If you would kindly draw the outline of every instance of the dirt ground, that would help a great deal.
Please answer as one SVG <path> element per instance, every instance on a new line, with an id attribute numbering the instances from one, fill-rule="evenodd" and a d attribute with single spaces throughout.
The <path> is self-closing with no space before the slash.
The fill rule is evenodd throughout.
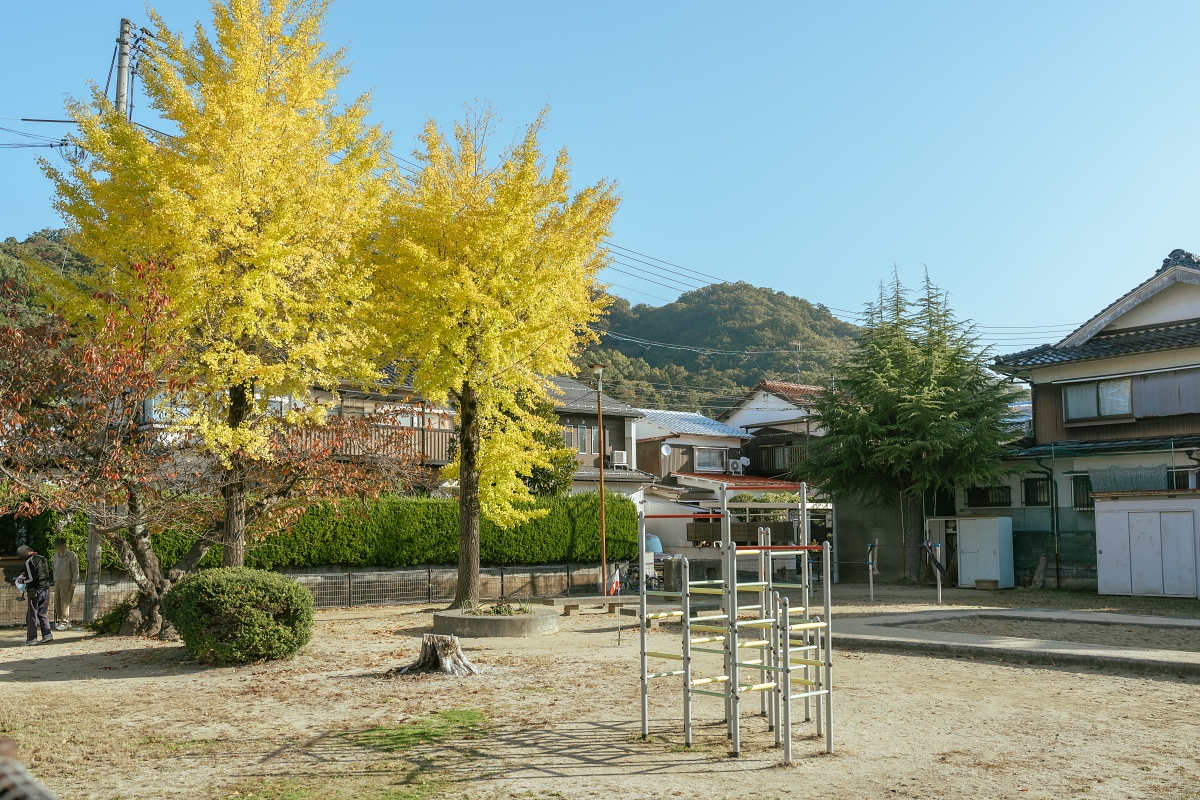
<path id="1" fill-rule="evenodd" d="M 903 625 L 898 627 L 978 635 L 1040 639 L 1103 645 L 1200 652 L 1200 630 L 1179 628 L 1144 626 L 1131 626 L 1116 624 L 1054 622 L 986 617 L 970 617 Z"/>
<path id="2" fill-rule="evenodd" d="M 320 612 L 313 642 L 293 661 L 219 669 L 200 668 L 179 645 L 69 632 L 48 646 L 18 647 L 24 631 L 0 630 L 0 732 L 19 740 L 21 758 L 63 798 L 255 798 L 259 800 L 559 797 L 749 798 L 828 797 L 1200 798 L 1200 680 L 963 659 L 853 652 L 836 654 L 834 756 L 797 716 L 794 767 L 784 768 L 761 717 L 744 716 L 742 757 L 729 758 L 718 698 L 697 699 L 698 745 L 683 748 L 678 679 L 662 679 L 651 686 L 652 739 L 638 737 L 637 639 L 627 628 L 618 644 L 615 616 L 595 612 L 564 619 L 561 633 L 532 639 L 473 640 L 467 653 L 484 674 L 463 680 L 431 675 L 383 681 L 380 673 L 415 656 L 433 609 L 396 607 Z M 870 606 L 856 587 L 838 588 L 835 613 L 910 611 L 926 607 L 929 591 L 890 586 L 881 602 Z M 652 632 L 651 650 L 677 649 L 678 628 Z M 1096 610 L 1131 611 L 1110 599 L 1090 596 Z M 990 608 L 1023 593 L 987 593 Z M 983 593 L 965 592 L 950 602 L 978 604 Z M 1029 605 L 1052 606 L 1043 595 Z M 1185 615 L 1168 600 L 1169 615 Z"/>

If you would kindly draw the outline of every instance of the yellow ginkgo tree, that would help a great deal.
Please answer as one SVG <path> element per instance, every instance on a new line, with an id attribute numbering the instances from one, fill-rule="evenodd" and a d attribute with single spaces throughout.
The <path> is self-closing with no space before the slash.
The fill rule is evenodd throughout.
<path id="1" fill-rule="evenodd" d="M 537 514 L 523 479 L 536 467 L 549 467 L 548 451 L 535 435 L 554 424 L 532 410 L 547 397 L 547 375 L 572 373 L 571 357 L 595 337 L 587 326 L 602 313 L 605 295 L 598 291 L 597 274 L 609 258 L 603 246 L 619 201 L 612 183 L 603 181 L 571 194 L 570 161 L 564 148 L 549 166 L 539 143 L 545 112 L 492 165 L 486 160 L 495 117 L 485 109 L 470 112 L 449 138 L 431 121 L 427 124 L 414 157 L 421 163 L 418 173 L 402 181 L 393 197 L 389 226 L 378 244 L 385 257 L 378 276 L 380 323 L 398 334 L 398 347 L 414 364 L 414 386 L 427 398 L 454 402 L 458 412 L 458 457 L 442 474 L 458 479 L 460 511 L 459 566 L 455 605 L 478 602 L 481 512 L 505 529 Z"/>
<path id="2" fill-rule="evenodd" d="M 71 243 L 97 263 L 96 271 L 73 283 L 44 275 L 58 304 L 76 318 L 95 313 L 93 293 L 102 290 L 132 296 L 136 287 L 129 265 L 154 260 L 172 264 L 163 281 L 174 312 L 171 335 L 185 348 L 182 369 L 197 380 L 185 406 L 189 430 L 198 431 L 222 468 L 224 564 L 241 566 L 245 550 L 246 502 L 256 465 L 269 458 L 268 441 L 279 420 L 267 411 L 272 396 L 307 396 L 312 386 L 336 386 L 341 379 L 368 385 L 378 379 L 382 345 L 393 340 L 375 328 L 373 258 L 368 239 L 379 230 L 391 183 L 387 135 L 367 122 L 368 96 L 343 105 L 335 91 L 347 72 L 342 49 L 330 50 L 320 37 L 327 2 L 320 0 L 214 0 L 211 35 L 198 23 L 190 44 L 151 11 L 152 27 L 140 60 L 141 89 L 167 133 L 157 133 L 127 121 L 97 89 L 89 101 L 68 102 L 68 112 L 78 125 L 75 154 L 67 150 L 68 168 L 42 164 L 56 188 L 56 206 L 72 230 Z M 305 413 L 319 423 L 322 409 L 310 405 Z"/>

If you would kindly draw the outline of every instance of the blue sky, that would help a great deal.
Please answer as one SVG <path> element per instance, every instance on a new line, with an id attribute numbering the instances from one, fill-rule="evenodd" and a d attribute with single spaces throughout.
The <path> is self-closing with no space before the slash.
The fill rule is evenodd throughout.
<path id="1" fill-rule="evenodd" d="M 1018 3 L 995 4 L 411 3 L 339 0 L 329 13 L 328 40 L 349 46 L 353 69 L 344 94 L 373 90 L 374 117 L 394 133 L 397 153 L 409 150 L 426 116 L 449 124 L 474 97 L 491 101 L 503 119 L 501 145 L 549 103 L 548 145 L 570 147 L 578 186 L 605 177 L 617 179 L 624 199 L 614 229 L 614 243 L 709 275 L 771 287 L 837 308 L 858 310 L 896 265 L 904 282 L 916 285 L 924 268 L 952 295 L 956 311 L 981 323 L 1004 352 L 1056 337 L 1029 328 L 1080 322 L 1150 274 L 1173 247 L 1200 251 L 1197 62 L 1191 46 L 1200 21 L 1200 4 Z M 60 117 L 64 95 L 84 95 L 88 79 L 104 83 L 120 16 L 145 23 L 144 9 L 135 2 L 19 3 L 8 9 L 0 67 L 9 79 L 0 95 L 1 117 Z M 19 236 L 58 222 L 32 150 L 0 149 L 0 236 Z M 656 305 L 679 291 L 650 283 L 644 275 L 610 274 L 619 294 Z M 177 30 L 208 16 L 206 1 L 171 0 L 154 5 Z M 134 116 L 152 125 L 148 108 Z M 678 275 L 649 279 L 672 285 Z"/>

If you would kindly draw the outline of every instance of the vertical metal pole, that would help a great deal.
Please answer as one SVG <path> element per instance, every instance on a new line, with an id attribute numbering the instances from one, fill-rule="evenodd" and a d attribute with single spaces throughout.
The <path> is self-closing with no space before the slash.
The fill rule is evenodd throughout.
<path id="1" fill-rule="evenodd" d="M 937 604 L 942 605 L 942 588 L 941 571 L 935 567 L 935 573 L 937 584 Z M 941 549 L 942 547 L 941 543 L 937 543 L 935 546 L 936 559 L 939 566 L 942 565 Z"/>
<path id="2" fill-rule="evenodd" d="M 130 54 L 132 22 L 128 19 L 122 18 L 120 22 L 119 35 L 116 41 L 118 45 L 117 74 L 115 101 L 115 110 L 122 115 L 127 114 L 130 70 Z"/>
<path id="3" fill-rule="evenodd" d="M 770 629 L 770 643 L 769 648 L 772 654 L 772 663 L 775 668 L 773 680 L 776 686 L 771 692 L 771 708 L 770 727 L 775 735 L 775 745 L 779 746 L 782 742 L 781 703 L 780 699 L 783 684 L 782 663 L 780 659 L 781 645 L 779 635 L 782 623 L 780 612 L 781 608 L 779 594 L 773 591 L 770 598 L 772 618 L 774 622 Z"/>
<path id="4" fill-rule="evenodd" d="M 726 629 L 725 640 L 723 644 L 724 654 L 724 674 L 731 677 L 733 668 L 729 650 L 730 645 L 729 626 L 736 617 L 736 591 L 733 592 L 734 602 L 730 602 L 730 583 L 736 584 L 736 566 L 732 580 L 730 576 L 729 549 L 731 545 L 731 531 L 727 505 L 727 493 L 723 484 L 720 490 L 721 508 L 721 526 L 722 584 L 721 607 L 725 617 Z M 727 739 L 733 737 L 732 706 L 732 687 L 727 679 L 724 702 L 725 710 L 725 721 L 727 725 Z"/>
<path id="5" fill-rule="evenodd" d="M 347 574 L 347 590 L 348 606 L 353 608 L 354 604 L 353 590 L 352 573 L 348 572 Z"/>
<path id="6" fill-rule="evenodd" d="M 810 606 L 811 568 L 808 549 L 801 552 L 803 565 L 802 572 L 802 598 L 803 620 L 806 624 L 811 619 Z M 812 721 L 812 697 L 804 697 L 804 722 Z M 803 632 L 801 638 L 806 649 L 811 643 L 812 639 L 811 631 L 806 628 Z M 813 677 L 810 664 L 803 667 L 804 680 L 811 681 Z M 812 651 L 804 649 L 805 658 L 809 658 Z M 803 545 L 808 547 L 808 542 L 804 540 Z"/>
<path id="7" fill-rule="evenodd" d="M 838 522 L 837 508 L 835 503 L 831 503 L 831 510 L 830 514 L 832 533 L 833 563 L 832 567 L 833 571 L 833 583 L 840 583 L 840 573 L 839 569 L 840 553 Z"/>
<path id="8" fill-rule="evenodd" d="M 603 418 L 602 413 L 602 369 L 597 375 L 597 397 L 599 461 L 599 517 L 600 539 L 601 582 L 602 586 L 601 594 L 607 597 L 609 594 L 607 576 L 606 547 L 605 492 L 604 471 L 605 471 L 604 454 L 605 447 Z"/>
<path id="9" fill-rule="evenodd" d="M 782 606 L 780 616 L 782 625 L 781 636 L 781 660 L 783 669 L 781 699 L 782 703 L 781 720 L 783 730 L 784 764 L 790 764 L 792 759 L 791 693 L 791 673 L 792 667 L 790 649 L 791 642 L 789 601 L 786 596 L 781 599 Z"/>
<path id="10" fill-rule="evenodd" d="M 766 586 L 769 582 L 769 558 L 768 551 L 764 549 L 768 541 L 766 530 L 760 526 L 758 530 L 759 554 L 759 576 L 758 580 L 764 584 L 759 593 L 759 620 L 768 618 L 768 591 Z M 761 650 L 761 666 L 759 683 L 766 683 L 769 672 L 767 668 L 769 666 L 767 650 L 764 646 Z M 760 716 L 769 717 L 767 693 L 760 691 Z M 760 637 L 766 640 L 768 632 L 764 629 L 760 629 Z"/>
<path id="11" fill-rule="evenodd" d="M 824 546 L 825 552 L 823 579 L 824 577 L 825 624 L 824 673 L 826 717 L 826 752 L 831 755 L 834 751 L 833 738 L 833 712 L 832 649 L 832 606 L 830 572 L 830 545 L 827 541 Z"/>
<path id="12" fill-rule="evenodd" d="M 641 574 L 639 590 L 639 609 L 640 629 L 639 634 L 640 650 L 641 730 L 643 741 L 648 737 L 648 688 L 647 655 L 647 598 L 646 594 L 647 578 L 645 574 Z M 639 558 L 643 558 L 646 546 L 646 525 L 644 512 L 640 512 L 638 520 L 638 538 Z M 644 573 L 644 569 L 639 572 Z"/>
<path id="13" fill-rule="evenodd" d="M 870 601 L 874 603 L 874 589 L 873 585 L 875 552 L 873 543 L 867 543 L 868 552 L 867 556 L 868 560 L 867 564 L 868 568 L 869 592 Z"/>
<path id="14" fill-rule="evenodd" d="M 691 747 L 693 743 L 692 722 L 692 707 L 691 632 L 690 621 L 691 617 L 690 600 L 690 571 L 688 559 L 683 557 L 681 567 L 682 582 L 681 591 L 682 619 L 683 640 L 682 644 L 683 678 L 683 710 L 685 741 L 685 746 Z"/>

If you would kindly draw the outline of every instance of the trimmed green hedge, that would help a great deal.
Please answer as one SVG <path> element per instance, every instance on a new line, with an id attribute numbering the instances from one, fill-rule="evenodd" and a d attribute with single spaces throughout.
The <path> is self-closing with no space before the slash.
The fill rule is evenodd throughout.
<path id="1" fill-rule="evenodd" d="M 313 598 L 310 592 L 292 580 L 273 572 L 243 568 L 220 568 L 192 574 L 171 588 L 165 596 L 161 606 L 163 615 L 175 628 L 189 652 L 202 663 L 215 664 L 243 663 L 292 657 L 302 647 L 310 641 L 313 621 Z"/>
<path id="2" fill-rule="evenodd" d="M 340 508 L 326 502 L 310 508 L 291 531 L 250 546 L 245 566 L 261 569 L 322 566 L 332 564 L 371 567 L 398 567 L 423 564 L 455 564 L 458 556 L 458 509 L 456 500 L 388 496 L 364 508 L 356 502 L 346 502 Z M 535 507 L 548 509 L 549 514 L 509 530 L 500 529 L 485 518 L 481 522 L 481 562 L 487 565 L 523 565 L 599 561 L 598 494 L 593 492 L 538 500 Z M 610 560 L 633 559 L 637 548 L 637 513 L 635 504 L 625 496 L 608 493 L 606 500 L 607 555 Z M 167 531 L 153 537 L 154 548 L 163 564 L 172 565 L 189 549 L 195 537 L 183 532 Z M 83 564 L 86 548 L 86 520 L 78 517 L 62 533 Z M 220 566 L 221 547 L 212 547 L 201 563 L 202 568 Z M 119 567 L 114 554 L 106 545 L 102 564 L 106 567 Z M 47 525 L 49 537 L 53 536 L 53 525 Z"/>

